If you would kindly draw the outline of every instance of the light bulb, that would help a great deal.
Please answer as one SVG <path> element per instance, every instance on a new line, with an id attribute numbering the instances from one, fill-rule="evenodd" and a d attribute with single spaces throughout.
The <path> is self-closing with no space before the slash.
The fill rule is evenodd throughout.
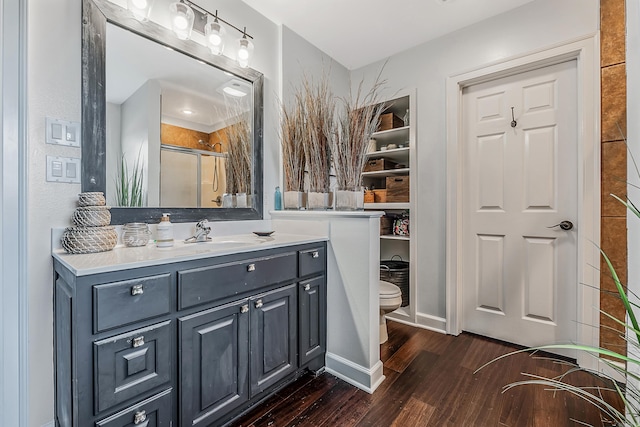
<path id="1" fill-rule="evenodd" d="M 188 20 L 182 15 L 179 15 L 174 17 L 174 21 L 173 22 L 175 27 L 178 29 L 182 30 L 186 29 L 188 24 Z"/>
<path id="2" fill-rule="evenodd" d="M 253 44 L 247 39 L 245 34 L 238 42 L 239 46 L 237 53 L 237 61 L 239 65 L 243 68 L 248 67 L 253 49 Z"/>
<path id="3" fill-rule="evenodd" d="M 222 39 L 219 35 L 215 34 L 211 34 L 210 36 L 209 34 L 209 43 L 216 46 L 221 44 L 222 40 Z"/>
<path id="4" fill-rule="evenodd" d="M 131 3 L 138 9 L 145 9 L 148 5 L 147 1 L 145 0 L 131 0 Z"/>
<path id="5" fill-rule="evenodd" d="M 127 6 L 128 10 L 132 12 L 135 18 L 140 21 L 146 21 L 150 13 L 151 8 L 153 4 L 154 0 L 127 0 Z"/>
<path id="6" fill-rule="evenodd" d="M 178 38 L 182 40 L 189 39 L 192 31 L 195 15 L 190 6 L 180 2 L 175 2 L 170 5 L 171 21 L 172 29 Z"/>
<path id="7" fill-rule="evenodd" d="M 210 49 L 213 54 L 218 55 L 222 54 L 224 47 L 224 41 L 223 37 L 225 33 L 225 29 L 219 23 L 216 17 L 216 20 L 212 22 L 207 23 L 205 27 L 205 34 L 207 38 L 207 42 Z"/>

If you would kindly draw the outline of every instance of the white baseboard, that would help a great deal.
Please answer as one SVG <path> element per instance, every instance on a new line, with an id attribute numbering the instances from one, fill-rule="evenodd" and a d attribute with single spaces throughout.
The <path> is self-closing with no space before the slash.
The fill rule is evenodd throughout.
<path id="1" fill-rule="evenodd" d="M 386 378 L 383 374 L 383 365 L 380 360 L 370 369 L 363 367 L 337 355 L 327 352 L 326 355 L 326 372 L 327 372 L 355 386 L 368 393 L 372 394 L 382 382 Z"/>
<path id="2" fill-rule="evenodd" d="M 421 313 L 417 313 L 417 318 L 418 326 L 430 330 L 444 334 L 446 334 L 446 319 L 439 317 Z"/>
<path id="3" fill-rule="evenodd" d="M 399 315 L 396 313 L 390 313 L 385 316 L 387 319 L 408 325 L 425 329 L 444 334 L 446 334 L 446 319 L 425 314 L 417 313 L 417 323 L 412 321 L 410 317 L 403 315 Z"/>

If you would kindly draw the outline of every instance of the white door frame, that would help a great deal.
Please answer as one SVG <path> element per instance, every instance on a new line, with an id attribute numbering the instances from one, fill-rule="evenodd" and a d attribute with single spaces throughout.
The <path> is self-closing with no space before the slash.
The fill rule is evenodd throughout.
<path id="1" fill-rule="evenodd" d="M 28 300 L 27 275 L 27 234 L 26 230 L 27 208 L 27 118 L 26 73 L 27 55 L 26 51 L 27 35 L 27 0 L 0 0 L 0 120 L 1 124 L 0 141 L 0 425 L 22 427 L 28 425 L 28 321 L 27 304 Z"/>
<path id="2" fill-rule="evenodd" d="M 599 294 L 600 280 L 599 276 L 600 254 L 598 249 L 600 240 L 600 121 L 599 36 L 595 34 L 587 37 L 528 54 L 500 61 L 481 68 L 452 76 L 447 79 L 447 193 L 446 260 L 446 309 L 447 333 L 456 335 L 461 332 L 462 318 L 462 261 L 462 146 L 462 92 L 465 87 L 542 67 L 575 59 L 577 63 L 578 129 L 578 216 L 577 220 L 578 246 L 578 289 L 576 298 L 577 328 L 577 341 L 581 344 L 599 346 Z M 595 358 L 579 354 L 578 363 L 582 366 L 596 368 Z"/>

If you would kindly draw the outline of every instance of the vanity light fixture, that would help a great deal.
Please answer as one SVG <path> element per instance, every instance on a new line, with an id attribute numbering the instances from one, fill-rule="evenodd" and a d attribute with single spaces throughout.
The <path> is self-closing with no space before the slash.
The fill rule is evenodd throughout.
<path id="1" fill-rule="evenodd" d="M 225 28 L 222 24 L 232 28 L 241 33 L 242 37 L 238 40 L 237 45 L 236 59 L 239 65 L 244 68 L 248 67 L 255 47 L 251 41 L 253 37 L 247 33 L 246 28 L 241 29 L 226 21 L 218 16 L 218 11 L 216 10 L 215 14 L 208 11 L 201 6 L 189 0 L 179 0 L 178 2 L 172 3 L 170 7 L 171 13 L 172 29 L 180 39 L 185 39 L 189 38 L 192 29 L 204 35 L 206 40 L 207 45 L 213 54 L 218 55 L 222 54 L 224 50 Z"/>
<path id="2" fill-rule="evenodd" d="M 209 48 L 213 54 L 218 55 L 222 54 L 224 49 L 224 36 L 226 32 L 219 22 L 217 14 L 219 12 L 216 10 L 213 21 L 209 21 L 205 26 L 205 33 L 207 44 Z"/>
<path id="3" fill-rule="evenodd" d="M 252 58 L 252 54 L 254 49 L 254 45 L 247 37 L 246 31 L 246 27 L 244 28 L 242 39 L 241 37 L 238 41 L 239 46 L 237 54 L 237 61 L 239 65 L 243 68 L 247 68 Z"/>
<path id="4" fill-rule="evenodd" d="M 149 17 L 150 12 L 154 2 L 154 0 L 127 0 L 127 9 L 132 12 L 135 18 L 140 21 L 147 21 Z"/>
<path id="5" fill-rule="evenodd" d="M 171 21 L 171 28 L 179 39 L 186 40 L 190 38 L 193 27 L 195 16 L 193 9 L 183 2 L 175 2 L 170 5 Z"/>

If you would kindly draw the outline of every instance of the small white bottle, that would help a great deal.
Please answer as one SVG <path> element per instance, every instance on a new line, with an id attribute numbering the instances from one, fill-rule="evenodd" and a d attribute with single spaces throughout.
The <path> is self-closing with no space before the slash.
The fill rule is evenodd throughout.
<path id="1" fill-rule="evenodd" d="M 169 219 L 170 213 L 163 213 L 162 218 L 160 222 L 157 226 L 156 247 L 170 247 L 174 245 L 173 230 L 173 226 Z"/>

